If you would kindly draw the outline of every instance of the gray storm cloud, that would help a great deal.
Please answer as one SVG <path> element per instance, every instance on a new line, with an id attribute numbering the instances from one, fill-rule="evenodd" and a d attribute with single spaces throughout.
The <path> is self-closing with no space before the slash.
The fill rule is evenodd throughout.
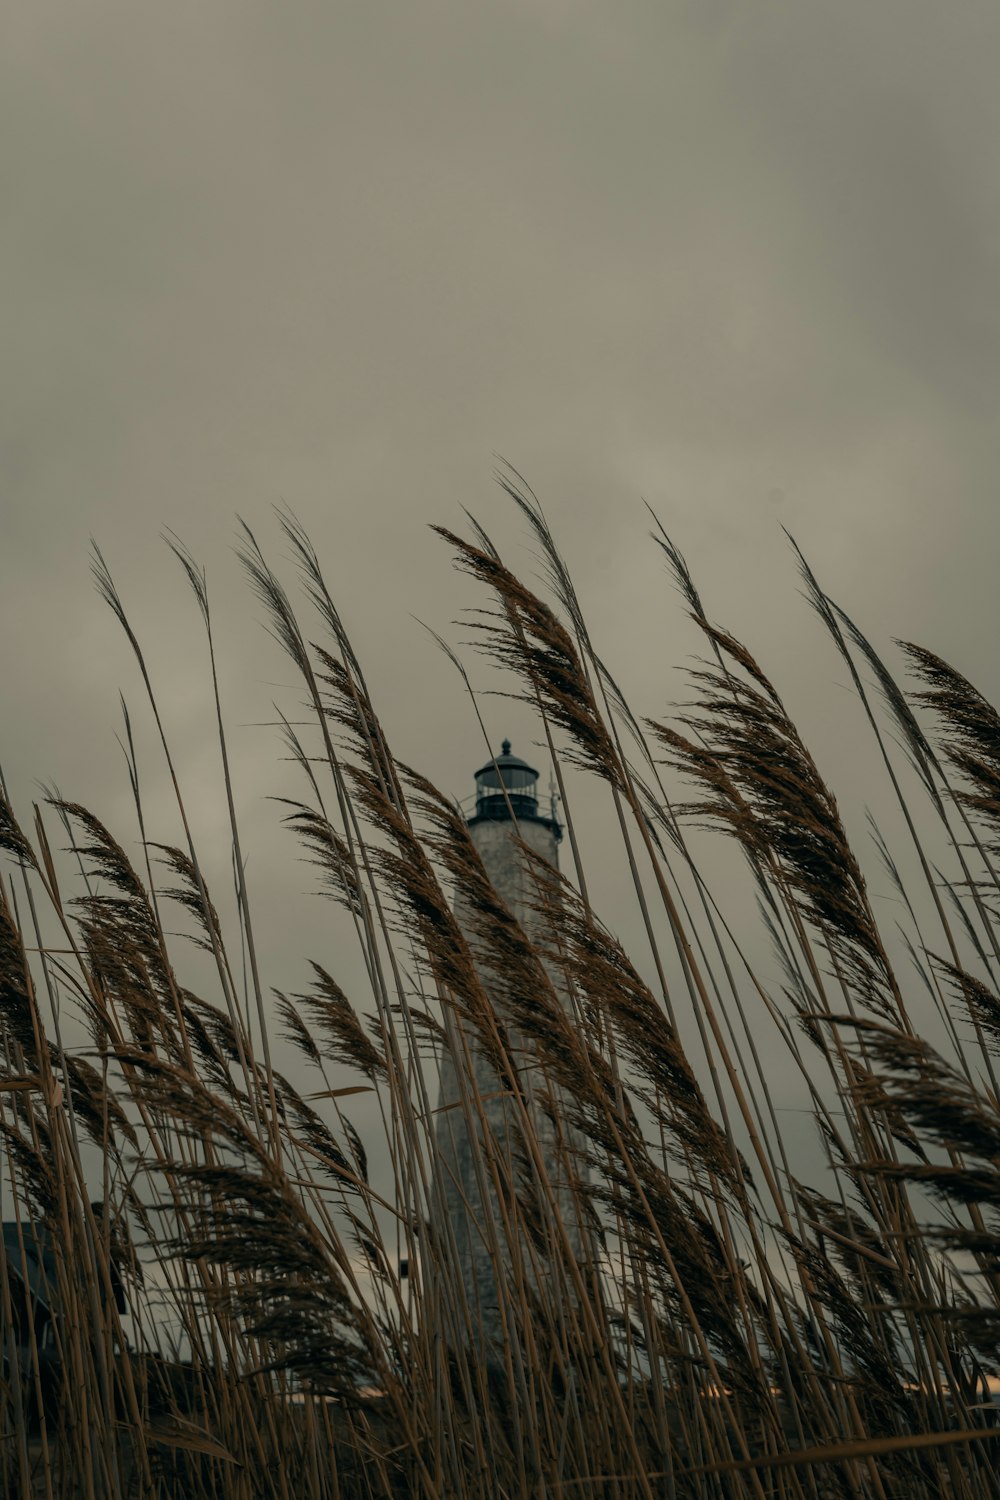
<path id="1" fill-rule="evenodd" d="M 297 709 L 290 671 L 269 645 L 230 551 L 239 511 L 280 558 L 270 506 L 290 503 L 312 534 L 400 755 L 461 796 L 483 751 L 456 678 L 411 614 L 460 640 L 450 621 L 476 598 L 424 523 L 460 524 L 463 504 L 488 525 L 516 567 L 534 568 L 522 529 L 491 483 L 492 454 L 505 453 L 535 484 L 573 568 L 600 647 L 642 712 L 659 714 L 683 689 L 675 668 L 695 646 L 647 537 L 646 497 L 689 557 L 712 614 L 751 642 L 837 774 L 849 808 L 866 794 L 850 753 L 858 730 L 838 666 L 804 607 L 779 522 L 794 531 L 828 586 L 884 646 L 895 633 L 924 641 L 995 693 L 995 597 L 1000 190 L 997 7 L 971 3 L 508 5 L 126 4 L 24 5 L 7 16 L 0 72 L 4 303 L 0 581 L 4 660 L 0 755 L 15 797 L 30 800 L 42 776 L 128 829 L 132 813 L 116 736 L 120 686 L 145 727 L 134 666 L 88 575 L 88 538 L 99 539 L 147 648 L 189 794 L 208 840 L 224 828 L 202 647 L 182 582 L 157 537 L 172 526 L 208 567 L 249 832 L 250 874 L 267 936 L 267 982 L 293 987 L 329 929 L 267 795 L 288 789 L 276 730 L 247 727 Z M 490 734 L 531 735 L 524 713 L 487 699 Z M 154 739 L 140 729 L 148 793 L 167 807 Z M 637 932 L 611 885 L 601 895 L 609 924 Z"/>

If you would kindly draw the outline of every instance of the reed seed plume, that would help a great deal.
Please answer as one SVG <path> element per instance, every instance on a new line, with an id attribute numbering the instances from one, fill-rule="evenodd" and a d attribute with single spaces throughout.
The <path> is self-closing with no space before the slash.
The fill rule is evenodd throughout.
<path id="1" fill-rule="evenodd" d="M 826 785 L 775 690 L 746 648 L 725 632 L 699 620 L 708 639 L 729 667 L 719 672 L 707 667 L 690 672 L 701 696 L 678 721 L 695 736 L 695 744 L 665 726 L 651 726 L 677 767 L 711 794 L 707 799 L 680 811 L 721 825 L 738 838 L 757 868 L 774 870 L 773 878 L 790 893 L 798 913 L 814 926 L 853 992 L 880 1015 L 893 1016 L 900 1006 L 899 992 L 868 899 L 865 879 L 846 835 L 835 798 Z"/>
<path id="2" fill-rule="evenodd" d="M 319 964 L 311 962 L 315 982 L 311 990 L 297 997 L 316 1027 L 326 1038 L 331 1050 L 331 1060 L 342 1063 L 374 1079 L 386 1075 L 386 1065 L 384 1059 L 368 1037 L 349 1001 L 335 980 Z"/>
<path id="3" fill-rule="evenodd" d="M 503 624 L 476 623 L 486 650 L 497 661 L 521 674 L 555 722 L 570 737 L 566 755 L 614 784 L 621 778 L 615 753 L 587 682 L 573 640 L 550 607 L 524 586 L 499 560 L 495 554 L 472 546 L 445 528 L 434 528 L 454 549 L 461 567 L 495 592 L 501 609 L 493 617 Z"/>
<path id="4" fill-rule="evenodd" d="M 932 652 L 912 643 L 900 643 L 915 674 L 926 686 L 915 698 L 934 712 L 940 722 L 946 756 L 965 778 L 966 789 L 960 793 L 964 805 L 982 816 L 990 826 L 1000 822 L 1000 714 L 964 677 Z"/>

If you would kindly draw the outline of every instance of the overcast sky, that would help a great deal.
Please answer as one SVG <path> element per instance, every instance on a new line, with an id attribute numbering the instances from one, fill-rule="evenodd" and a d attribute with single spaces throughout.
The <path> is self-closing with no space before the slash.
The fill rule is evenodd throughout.
<path id="1" fill-rule="evenodd" d="M 453 674 L 412 616 L 461 641 L 450 621 L 479 599 L 426 526 L 478 514 L 516 568 L 534 567 L 524 532 L 490 478 L 500 452 L 534 483 L 573 570 L 600 649 L 643 713 L 659 714 L 684 690 L 678 671 L 694 644 L 647 534 L 646 498 L 687 555 L 712 615 L 742 636 L 770 670 L 850 809 L 870 796 L 853 755 L 860 721 L 842 686 L 843 672 L 802 602 L 781 524 L 794 531 L 825 583 L 884 647 L 896 634 L 929 644 L 996 695 L 1000 341 L 1000 10 L 994 0 L 660 0 L 647 4 L 585 0 L 412 0 L 406 4 L 241 0 L 37 0 L 5 7 L 0 65 L 2 359 L 0 533 L 0 756 L 21 809 L 48 777 L 135 840 L 117 733 L 119 687 L 141 721 L 138 679 L 116 626 L 89 582 L 88 538 L 99 540 L 148 651 L 185 784 L 205 833 L 227 865 L 203 653 L 181 576 L 157 538 L 169 525 L 209 568 L 268 983 L 295 989 L 311 955 L 354 975 L 354 958 L 323 950 L 325 917 L 265 795 L 292 790 L 275 731 L 235 727 L 296 710 L 291 672 L 268 643 L 231 551 L 239 511 L 280 561 L 272 505 L 287 502 L 310 530 L 400 756 L 463 796 L 484 749 Z M 487 700 L 490 731 L 528 752 L 533 732 L 522 713 Z M 599 895 L 611 926 L 639 932 L 611 880 Z M 164 773 L 141 726 L 146 788 L 157 806 Z"/>

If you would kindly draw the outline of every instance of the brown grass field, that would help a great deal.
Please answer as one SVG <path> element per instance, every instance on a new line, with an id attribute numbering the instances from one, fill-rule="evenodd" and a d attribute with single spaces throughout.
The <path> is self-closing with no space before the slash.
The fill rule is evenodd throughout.
<path id="1" fill-rule="evenodd" d="M 273 996 L 255 942 L 222 709 L 216 724 L 232 839 L 237 926 L 227 931 L 205 882 L 201 842 L 177 790 L 184 842 L 164 848 L 147 829 L 129 726 L 126 741 L 144 858 L 85 807 L 55 797 L 31 810 L 0 800 L 0 1115 L 5 1219 L 26 1244 L 1 1260 L 0 1494 L 54 1500 L 278 1500 L 653 1497 L 689 1500 L 978 1500 L 995 1493 L 1000 1450 L 993 1399 L 1000 1347 L 1000 911 L 1000 715 L 955 669 L 918 644 L 900 647 L 913 689 L 906 691 L 800 558 L 805 589 L 860 700 L 905 832 L 905 848 L 881 847 L 880 880 L 893 882 L 900 930 L 881 927 L 836 802 L 768 677 L 741 642 L 711 624 L 680 554 L 660 529 L 652 537 L 705 640 L 687 704 L 669 724 L 634 714 L 604 664 L 536 499 L 510 474 L 506 492 L 532 530 L 551 588 L 542 599 L 507 568 L 482 528 L 442 538 L 483 593 L 479 645 L 532 707 L 558 779 L 569 849 L 564 876 L 535 865 L 537 923 L 529 934 L 494 895 L 455 804 L 393 754 L 310 541 L 294 520 L 281 522 L 300 571 L 301 607 L 293 602 L 249 531 L 240 548 L 250 585 L 299 678 L 313 723 L 284 730 L 303 794 L 284 814 L 355 930 L 368 992 L 348 999 L 334 973 L 316 963 L 307 994 Z M 471 1072 L 462 1099 L 482 1180 L 504 1206 L 494 1255 L 508 1337 L 497 1360 L 482 1360 L 440 1193 L 435 1116 L 442 1051 L 459 1037 L 489 1055 L 517 1126 L 514 1170 L 494 1139 Z M 578 823 L 584 796 L 613 810 L 622 883 L 634 890 L 646 947 L 631 958 L 592 907 Z M 750 876 L 778 983 L 737 939 L 695 859 L 709 828 Z M 558 1105 L 585 1250 L 575 1247 L 525 1093 L 526 1072 Z M 131 641 L 174 788 L 180 785 L 141 646 L 99 553 L 97 584 Z M 779 1050 L 813 1117 L 775 1110 L 762 1053 Z M 390 1182 L 368 1180 L 372 1148 L 349 1120 L 355 1093 L 372 1104 Z M 197 936 L 211 980 L 198 994 L 184 984 L 179 920 Z M 789 1130 L 815 1136 L 821 1177 L 797 1180 Z M 459 884 L 469 898 L 477 952 L 491 954 L 490 987 L 451 908 Z M 24 1293 L 29 1239 L 45 1234 L 39 1286 L 51 1320 Z M 202 572 L 175 543 L 212 646 L 212 617 Z M 286 1076 L 289 1047 L 316 1081 L 306 1095 Z M 165 1348 L 158 1309 L 165 1298 L 178 1342 Z"/>

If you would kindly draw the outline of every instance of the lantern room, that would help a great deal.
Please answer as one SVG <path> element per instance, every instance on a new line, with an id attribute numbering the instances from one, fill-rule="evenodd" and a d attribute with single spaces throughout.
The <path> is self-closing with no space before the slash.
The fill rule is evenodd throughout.
<path id="1" fill-rule="evenodd" d="M 537 787 L 539 772 L 525 761 L 512 753 L 511 741 L 504 739 L 499 755 L 475 773 L 476 790 L 475 813 L 469 820 L 470 826 L 487 821 L 536 821 L 550 826 L 558 839 L 562 831 L 554 815 L 554 798 L 551 818 L 539 813 Z"/>

